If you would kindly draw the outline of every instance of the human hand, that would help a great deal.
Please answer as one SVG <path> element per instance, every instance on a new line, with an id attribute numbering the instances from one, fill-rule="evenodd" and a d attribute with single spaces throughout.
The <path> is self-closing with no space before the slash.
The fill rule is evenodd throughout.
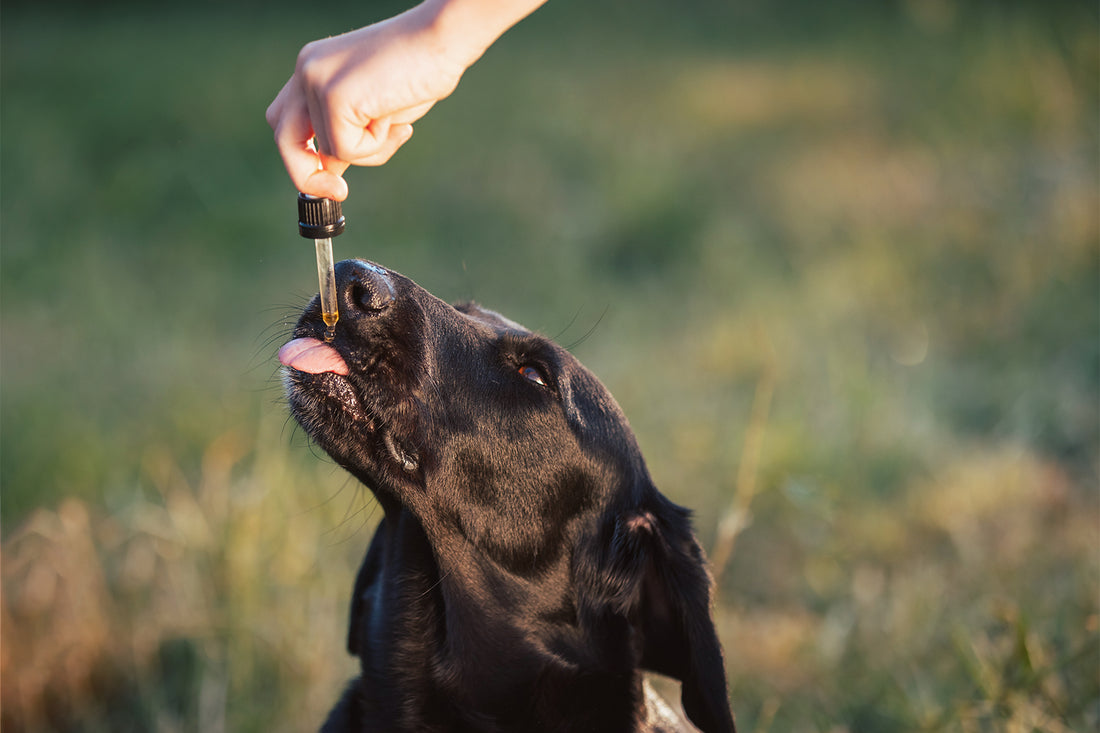
<path id="1" fill-rule="evenodd" d="M 446 42 L 439 33 L 438 15 L 428 2 L 388 20 L 343 35 L 308 43 L 298 55 L 295 72 L 268 108 L 265 118 L 274 130 L 276 143 L 291 179 L 300 192 L 344 201 L 349 190 L 342 176 L 349 165 L 383 165 L 412 135 L 412 124 L 455 89 L 463 72 L 484 50 Z"/>
<path id="2" fill-rule="evenodd" d="M 309 43 L 299 52 L 295 72 L 267 109 L 266 119 L 275 131 L 276 143 L 292 181 L 300 192 L 344 201 L 348 187 L 342 177 L 349 165 L 382 165 L 412 136 L 412 125 L 436 103 L 453 92 L 463 74 L 503 32 L 540 6 L 546 0 L 425 0 L 421 4 L 393 18 L 343 35 Z"/>

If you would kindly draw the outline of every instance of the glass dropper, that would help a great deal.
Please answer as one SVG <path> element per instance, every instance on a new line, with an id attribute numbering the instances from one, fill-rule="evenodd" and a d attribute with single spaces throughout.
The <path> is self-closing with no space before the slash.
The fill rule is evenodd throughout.
<path id="1" fill-rule="evenodd" d="M 299 193 L 298 200 L 299 229 L 301 236 L 315 241 L 317 266 L 322 317 L 326 325 L 325 340 L 331 342 L 335 335 L 335 327 L 339 318 L 331 238 L 343 233 L 345 226 L 345 220 L 342 214 L 340 201 Z"/>

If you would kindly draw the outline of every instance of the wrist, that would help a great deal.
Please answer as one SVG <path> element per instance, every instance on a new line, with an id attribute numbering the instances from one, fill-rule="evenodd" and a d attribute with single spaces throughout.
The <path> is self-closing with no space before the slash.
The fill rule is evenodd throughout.
<path id="1" fill-rule="evenodd" d="M 492 44 L 506 31 L 540 6 L 546 0 L 426 0 L 414 10 L 425 13 L 429 28 L 444 53 L 467 68 L 477 61 Z"/>

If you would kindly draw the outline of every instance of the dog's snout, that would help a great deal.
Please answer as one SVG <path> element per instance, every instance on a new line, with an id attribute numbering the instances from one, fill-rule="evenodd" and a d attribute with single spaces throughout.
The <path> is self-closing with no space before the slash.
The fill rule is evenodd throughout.
<path id="1" fill-rule="evenodd" d="M 394 302 L 396 295 L 392 280 L 386 270 L 371 263 L 357 260 L 348 260 L 337 264 L 336 271 L 338 288 L 343 292 L 347 307 L 364 314 L 376 314 L 385 310 Z"/>

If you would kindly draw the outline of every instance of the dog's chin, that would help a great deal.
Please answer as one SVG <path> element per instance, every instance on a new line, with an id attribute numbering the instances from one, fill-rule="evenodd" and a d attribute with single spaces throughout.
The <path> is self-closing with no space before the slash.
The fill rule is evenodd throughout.
<path id="1" fill-rule="evenodd" d="M 373 489 L 399 494 L 400 487 L 419 478 L 422 454 L 394 414 L 395 410 L 371 397 L 380 390 L 368 379 L 350 369 L 335 349 L 312 338 L 306 337 L 291 342 L 280 351 L 279 357 L 285 368 L 285 387 L 292 413 L 311 438 L 337 462 Z"/>
<path id="2" fill-rule="evenodd" d="M 372 405 L 362 390 L 356 387 L 354 379 L 333 373 L 311 374 L 288 368 L 285 381 L 291 411 L 313 441 L 341 465 L 371 488 L 399 495 L 401 488 L 411 482 L 419 482 L 422 452 L 397 424 L 397 420 L 387 420 L 386 410 Z"/>

